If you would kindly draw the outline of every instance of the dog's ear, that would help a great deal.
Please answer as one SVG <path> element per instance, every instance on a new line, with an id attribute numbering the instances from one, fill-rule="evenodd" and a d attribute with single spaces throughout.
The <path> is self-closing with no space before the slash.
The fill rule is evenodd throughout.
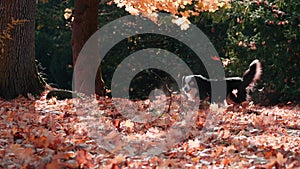
<path id="1" fill-rule="evenodd" d="M 184 82 L 186 76 L 182 76 L 181 83 L 183 86 Z"/>
<path id="2" fill-rule="evenodd" d="M 245 88 L 252 89 L 256 81 L 260 79 L 262 73 L 262 69 L 261 64 L 258 59 L 257 61 L 257 59 L 253 61 L 250 65 L 248 70 L 246 70 L 243 76 L 243 81 L 242 83 Z"/>

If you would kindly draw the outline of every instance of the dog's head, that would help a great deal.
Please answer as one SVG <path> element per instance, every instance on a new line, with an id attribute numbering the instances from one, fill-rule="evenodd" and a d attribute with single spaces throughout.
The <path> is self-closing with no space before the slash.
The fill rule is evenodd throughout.
<path id="1" fill-rule="evenodd" d="M 201 75 L 190 75 L 186 76 L 183 76 L 182 81 L 182 86 L 181 90 L 184 94 L 188 96 L 189 100 L 194 100 L 197 98 L 201 99 L 202 100 L 209 100 L 210 96 L 211 88 L 210 83 L 211 79 L 207 79 L 207 78 Z"/>
<path id="2" fill-rule="evenodd" d="M 195 87 L 195 83 L 196 82 L 192 81 L 193 75 L 188 75 L 190 76 L 183 76 L 182 79 L 182 91 L 185 92 L 189 92 L 193 86 L 194 87 Z"/>
<path id="3" fill-rule="evenodd" d="M 188 98 L 188 100 L 194 100 L 197 96 L 198 95 L 197 84 L 194 78 L 194 75 L 190 75 L 186 76 L 183 76 L 182 79 L 182 85 L 181 92 L 183 92 Z"/>

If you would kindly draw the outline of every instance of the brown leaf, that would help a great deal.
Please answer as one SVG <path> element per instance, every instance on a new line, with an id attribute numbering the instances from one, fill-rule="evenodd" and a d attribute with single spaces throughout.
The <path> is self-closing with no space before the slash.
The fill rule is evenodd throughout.
<path id="1" fill-rule="evenodd" d="M 220 61 L 221 60 L 220 57 L 216 56 L 211 56 L 211 60 L 212 59 L 216 61 Z"/>
<path id="2" fill-rule="evenodd" d="M 46 165 L 46 169 L 59 169 L 63 167 L 63 165 L 57 160 L 59 159 L 54 159 L 56 160 L 53 160 L 49 163 Z"/>
<path id="3" fill-rule="evenodd" d="M 76 151 L 76 155 L 75 159 L 78 163 L 80 165 L 85 165 L 89 167 L 89 168 L 93 168 L 94 166 L 92 162 L 92 158 L 91 154 L 90 154 L 85 150 L 81 150 L 77 152 Z"/>

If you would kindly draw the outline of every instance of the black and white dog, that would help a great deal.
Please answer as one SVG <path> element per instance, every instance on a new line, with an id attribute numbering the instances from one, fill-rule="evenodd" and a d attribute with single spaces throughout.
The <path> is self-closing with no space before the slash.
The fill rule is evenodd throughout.
<path id="1" fill-rule="evenodd" d="M 250 65 L 248 69 L 244 73 L 242 77 L 232 77 L 221 79 L 209 79 L 201 75 L 194 75 L 184 76 L 182 79 L 182 91 L 185 93 L 189 100 L 194 100 L 197 96 L 202 100 L 209 99 L 211 94 L 211 84 L 214 83 L 226 82 L 227 88 L 226 94 L 229 99 L 236 103 L 241 103 L 247 100 L 249 91 L 253 88 L 256 82 L 256 81 L 260 79 L 262 73 L 262 69 L 261 64 L 258 60 L 254 60 Z M 195 83 L 195 79 L 198 87 L 198 91 Z"/>

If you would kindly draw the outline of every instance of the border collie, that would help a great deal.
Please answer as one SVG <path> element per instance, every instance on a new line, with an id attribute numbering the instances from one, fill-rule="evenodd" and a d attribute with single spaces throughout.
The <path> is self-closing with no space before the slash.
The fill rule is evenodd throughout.
<path id="1" fill-rule="evenodd" d="M 228 99 L 236 103 L 241 103 L 249 99 L 248 94 L 250 90 L 252 90 L 256 83 L 256 81 L 260 79 L 262 73 L 262 69 L 261 64 L 258 60 L 254 60 L 250 65 L 248 69 L 244 73 L 242 77 L 230 77 L 222 79 L 210 79 L 205 77 L 201 75 L 194 75 L 184 76 L 182 79 L 182 90 L 189 100 L 194 100 L 197 96 L 198 95 L 201 100 L 205 100 L 210 98 L 211 92 L 211 83 L 218 83 L 226 81 L 227 89 L 226 95 Z M 198 87 L 198 91 L 195 84 L 195 79 Z"/>

